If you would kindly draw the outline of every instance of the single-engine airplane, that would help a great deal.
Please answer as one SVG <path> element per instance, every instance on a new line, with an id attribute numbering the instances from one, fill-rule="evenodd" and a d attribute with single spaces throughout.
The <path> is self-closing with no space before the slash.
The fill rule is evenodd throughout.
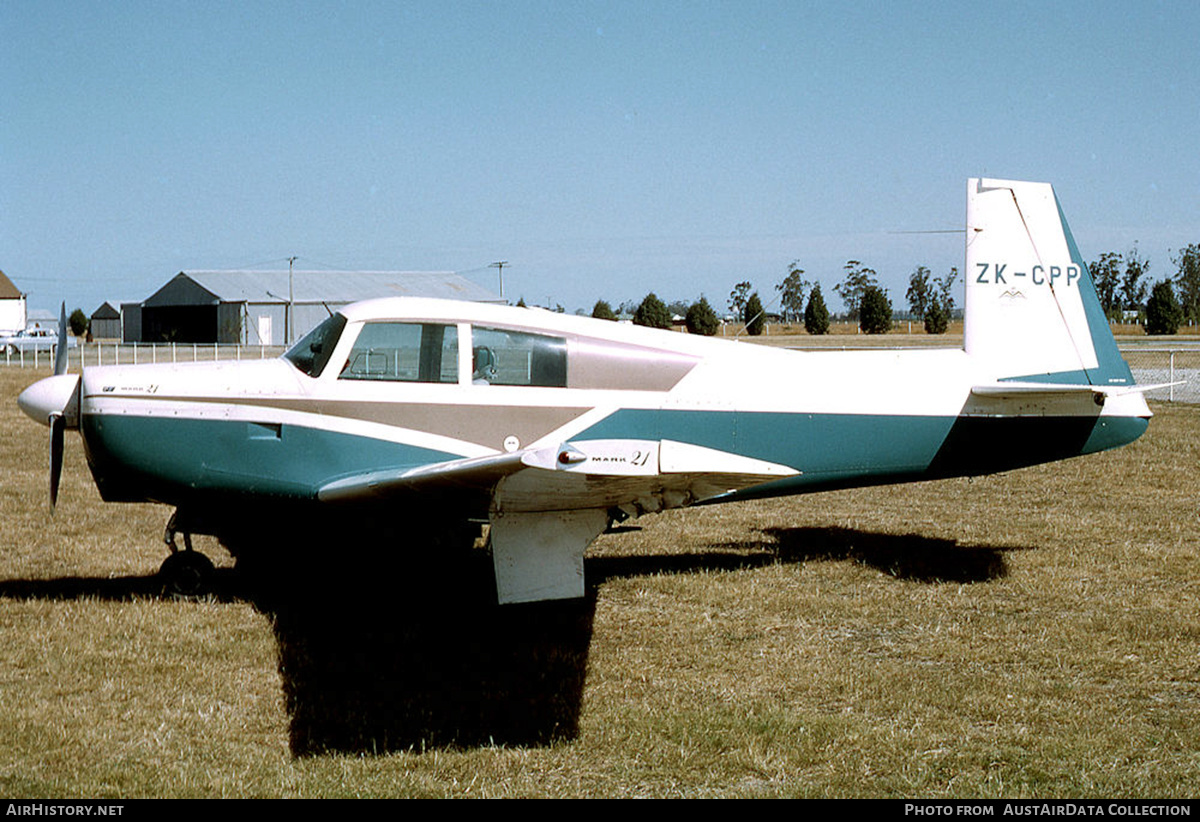
<path id="1" fill-rule="evenodd" d="M 106 502 L 154 501 L 174 506 L 163 574 L 198 581 L 212 566 L 186 536 L 214 534 L 239 557 L 313 524 L 372 520 L 392 529 L 394 546 L 417 521 L 449 543 L 474 540 L 486 522 L 499 604 L 581 597 L 585 548 L 615 519 L 691 505 L 996 472 L 1113 448 L 1136 440 L 1152 414 L 1111 334 L 1091 279 L 1049 184 L 972 178 L 967 192 L 965 342 L 962 350 L 791 351 L 512 307 L 410 298 L 365 301 L 335 313 L 275 361 L 87 367 L 77 376 L 60 369 L 20 394 L 21 409 L 51 429 L 51 504 L 57 494 L 64 428 L 79 430 L 95 482 Z M 175 532 L 185 535 L 186 549 L 175 549 Z"/>

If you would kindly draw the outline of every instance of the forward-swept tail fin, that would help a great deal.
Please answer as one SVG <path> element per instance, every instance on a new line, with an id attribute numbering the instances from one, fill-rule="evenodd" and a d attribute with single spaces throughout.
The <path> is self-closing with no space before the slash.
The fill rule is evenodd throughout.
<path id="1" fill-rule="evenodd" d="M 968 354 L 986 364 L 999 380 L 1104 386 L 1129 386 L 1135 381 L 1118 351 L 1089 272 L 1077 248 L 1050 184 L 983 179 L 968 180 L 966 256 L 965 347 Z"/>

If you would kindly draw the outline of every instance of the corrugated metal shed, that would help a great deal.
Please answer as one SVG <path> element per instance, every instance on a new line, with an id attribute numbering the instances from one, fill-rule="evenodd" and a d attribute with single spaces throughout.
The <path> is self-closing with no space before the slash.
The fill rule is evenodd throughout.
<path id="1" fill-rule="evenodd" d="M 44 309 L 32 309 L 27 312 L 27 320 L 26 325 L 27 329 L 31 330 L 39 328 L 46 328 L 57 329 L 58 325 L 58 317 L 54 312 Z"/>
<path id="2" fill-rule="evenodd" d="M 296 270 L 290 275 L 294 303 L 326 304 L 343 304 L 373 298 L 405 296 L 440 298 L 504 304 L 504 300 L 495 293 L 453 272 L 373 271 L 326 271 Z M 272 303 L 287 302 L 289 298 L 289 272 L 285 270 L 273 271 L 248 271 L 186 271 L 182 273 L 223 302 Z"/>
<path id="3" fill-rule="evenodd" d="M 260 270 L 204 271 L 182 271 L 142 303 L 140 330 L 143 341 L 174 340 L 178 341 L 281 345 L 300 338 L 336 309 L 353 302 L 372 298 L 407 296 L 499 303 L 505 302 L 499 295 L 453 272 L 364 271 Z M 130 335 L 129 315 L 126 311 L 125 336 Z"/>
<path id="4" fill-rule="evenodd" d="M 120 307 L 122 322 L 122 333 L 121 338 L 123 342 L 128 343 L 143 341 L 142 328 L 142 306 L 140 302 L 121 302 Z"/>
<path id="5" fill-rule="evenodd" d="M 120 311 L 111 303 L 106 301 L 99 306 L 91 315 L 91 320 L 120 320 Z"/>
<path id="6" fill-rule="evenodd" d="M 113 302 L 105 301 L 91 314 L 89 330 L 93 339 L 120 339 L 122 335 L 121 313 L 115 306 Z"/>

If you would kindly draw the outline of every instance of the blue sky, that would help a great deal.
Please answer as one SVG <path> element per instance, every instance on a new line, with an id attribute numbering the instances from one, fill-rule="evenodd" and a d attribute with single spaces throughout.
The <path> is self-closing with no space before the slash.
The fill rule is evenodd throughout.
<path id="1" fill-rule="evenodd" d="M 749 279 L 769 300 L 794 259 L 831 294 L 846 259 L 872 266 L 899 307 L 912 268 L 924 264 L 939 274 L 962 262 L 962 235 L 897 233 L 962 228 L 967 177 L 990 176 L 1053 182 L 1085 258 L 1138 245 L 1155 280 L 1172 273 L 1171 253 L 1200 239 L 1200 54 L 1200 3 L 1090 3 L 548 2 L 4 2 L 0 3 L 0 266 L 40 309 L 64 300 L 89 312 L 106 299 L 144 299 L 179 269 L 284 268 L 290 255 L 304 268 L 456 270 L 495 288 L 494 260 L 504 260 L 507 296 L 589 310 L 596 299 L 638 300 L 651 289 L 667 300 L 706 297 L 722 309 L 735 282 Z"/>

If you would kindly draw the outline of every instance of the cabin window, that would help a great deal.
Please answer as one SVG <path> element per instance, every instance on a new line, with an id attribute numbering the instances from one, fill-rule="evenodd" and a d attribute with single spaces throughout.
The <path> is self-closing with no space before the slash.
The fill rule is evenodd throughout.
<path id="1" fill-rule="evenodd" d="M 327 364 L 346 324 L 346 319 L 341 313 L 332 315 L 321 323 L 285 352 L 283 356 L 302 372 L 313 378 L 319 377 Z"/>
<path id="2" fill-rule="evenodd" d="M 455 325 L 423 323 L 373 322 L 364 325 L 355 342 L 341 375 L 343 379 L 440 383 L 458 383 L 458 333 Z"/>
<path id="3" fill-rule="evenodd" d="M 567 386 L 567 346 L 564 338 L 492 328 L 476 327 L 472 329 L 472 382 L 478 385 L 484 384 L 522 386 L 563 387 Z"/>

